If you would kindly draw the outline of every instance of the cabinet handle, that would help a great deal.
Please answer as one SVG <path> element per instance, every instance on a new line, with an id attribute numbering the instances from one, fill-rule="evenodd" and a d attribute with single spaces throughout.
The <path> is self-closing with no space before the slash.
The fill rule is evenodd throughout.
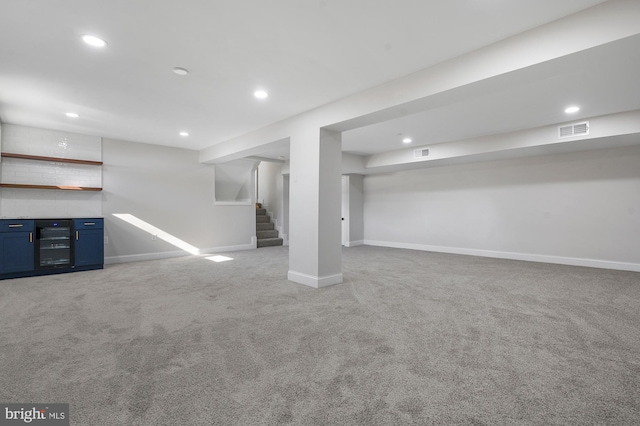
<path id="1" fill-rule="evenodd" d="M 31 231 L 29 234 L 29 242 L 32 243 L 33 241 L 33 234 Z"/>
<path id="2" fill-rule="evenodd" d="M 87 226 L 94 226 L 95 224 L 95 222 L 84 222 L 84 225 Z"/>
<path id="3" fill-rule="evenodd" d="M 79 231 L 76 231 L 75 234 L 76 234 L 75 237 L 76 235 L 76 240 L 79 240 Z"/>
<path id="4" fill-rule="evenodd" d="M 9 224 L 9 228 L 18 228 L 23 227 L 23 224 Z"/>

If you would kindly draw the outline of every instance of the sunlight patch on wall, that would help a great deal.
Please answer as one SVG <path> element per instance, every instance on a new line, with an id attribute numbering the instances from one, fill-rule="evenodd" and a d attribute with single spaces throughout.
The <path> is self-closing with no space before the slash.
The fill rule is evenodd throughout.
<path id="1" fill-rule="evenodd" d="M 200 249 L 191 245 L 184 241 L 142 220 L 131 214 L 114 214 L 112 215 L 160 239 L 169 243 L 182 250 L 194 255 L 200 255 Z"/>

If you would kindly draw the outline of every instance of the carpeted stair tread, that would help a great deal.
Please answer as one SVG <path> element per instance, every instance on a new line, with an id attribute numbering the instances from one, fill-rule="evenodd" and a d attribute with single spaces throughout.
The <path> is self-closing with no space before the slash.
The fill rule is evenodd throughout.
<path id="1" fill-rule="evenodd" d="M 263 239 L 258 239 L 257 242 L 257 247 L 259 248 L 263 247 L 278 246 L 282 246 L 283 244 L 283 239 L 281 238 L 265 238 Z"/>
<path id="2" fill-rule="evenodd" d="M 256 211 L 256 215 L 266 215 L 267 213 L 266 214 L 266 209 L 264 208 L 257 208 Z"/>
<path id="3" fill-rule="evenodd" d="M 269 222 L 270 223 L 256 223 L 256 231 L 264 231 L 273 230 L 275 229 L 275 225 L 273 223 Z"/>
<path id="4" fill-rule="evenodd" d="M 278 236 L 278 231 L 276 230 L 257 230 L 257 237 L 258 239 L 277 238 Z"/>
<path id="5" fill-rule="evenodd" d="M 266 215 L 256 215 L 256 223 L 269 223 L 270 221 L 270 217 Z"/>

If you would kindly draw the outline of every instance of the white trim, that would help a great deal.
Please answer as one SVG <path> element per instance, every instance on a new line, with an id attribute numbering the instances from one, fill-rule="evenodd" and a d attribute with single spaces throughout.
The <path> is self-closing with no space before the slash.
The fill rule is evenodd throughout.
<path id="1" fill-rule="evenodd" d="M 149 253 L 131 255 L 113 256 L 105 257 L 104 264 L 115 264 L 142 261 L 155 260 L 172 258 L 184 256 L 191 256 L 191 254 L 187 252 L 183 251 L 173 251 L 169 252 Z"/>
<path id="2" fill-rule="evenodd" d="M 237 251 L 257 249 L 257 237 L 251 237 L 251 243 L 247 244 L 228 246 L 223 246 L 210 248 L 200 249 L 201 254 L 207 254 L 216 253 Z"/>
<path id="3" fill-rule="evenodd" d="M 214 200 L 214 204 L 218 206 L 249 206 L 253 204 L 252 200 L 231 201 L 220 201 Z"/>
<path id="4" fill-rule="evenodd" d="M 320 288 L 336 284 L 343 283 L 343 277 L 342 273 L 323 277 L 312 276 L 307 274 L 297 272 L 289 270 L 288 273 L 288 280 L 315 288 Z"/>
<path id="5" fill-rule="evenodd" d="M 350 232 L 350 195 L 349 191 L 350 181 L 350 177 L 347 175 L 341 175 L 341 215 L 342 219 L 341 224 L 341 245 L 347 247 L 349 246 Z"/>
<path id="6" fill-rule="evenodd" d="M 365 245 L 436 252 L 476 256 L 506 259 L 548 263 L 599 268 L 617 270 L 640 272 L 640 263 L 635 263 L 590 259 L 524 253 L 496 251 L 477 249 L 471 249 L 441 246 L 437 246 L 407 243 L 389 242 L 382 241 L 364 240 Z"/>
<path id="7" fill-rule="evenodd" d="M 364 240 L 357 240 L 355 241 L 347 241 L 347 244 L 346 242 L 345 247 L 353 247 L 362 245 L 366 244 Z"/>
<path id="8" fill-rule="evenodd" d="M 171 251 L 169 252 L 163 252 L 129 255 L 105 257 L 105 264 L 113 264 L 134 262 L 141 261 L 156 260 L 180 257 L 185 256 L 194 256 L 186 251 Z M 213 253 L 227 252 L 256 249 L 256 242 L 252 240 L 252 243 L 243 245 L 227 246 L 203 249 L 200 250 L 200 255 L 212 254 Z"/>

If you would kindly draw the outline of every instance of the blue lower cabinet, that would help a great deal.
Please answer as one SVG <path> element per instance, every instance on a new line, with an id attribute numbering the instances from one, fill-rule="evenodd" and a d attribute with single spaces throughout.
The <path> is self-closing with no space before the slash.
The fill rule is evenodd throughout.
<path id="1" fill-rule="evenodd" d="M 74 250 L 75 254 L 74 259 L 74 265 L 76 269 L 91 269 L 102 268 L 104 263 L 104 220 L 101 218 L 97 219 L 74 219 Z"/>
<path id="2" fill-rule="evenodd" d="M 30 220 L 0 220 L 0 275 L 4 274 L 34 271 L 34 221 Z"/>
<path id="3" fill-rule="evenodd" d="M 104 268 L 104 218 L 92 218 L 90 219 L 47 219 L 21 220 L 0 219 L 0 279 L 53 274 L 86 270 L 99 269 Z"/>

